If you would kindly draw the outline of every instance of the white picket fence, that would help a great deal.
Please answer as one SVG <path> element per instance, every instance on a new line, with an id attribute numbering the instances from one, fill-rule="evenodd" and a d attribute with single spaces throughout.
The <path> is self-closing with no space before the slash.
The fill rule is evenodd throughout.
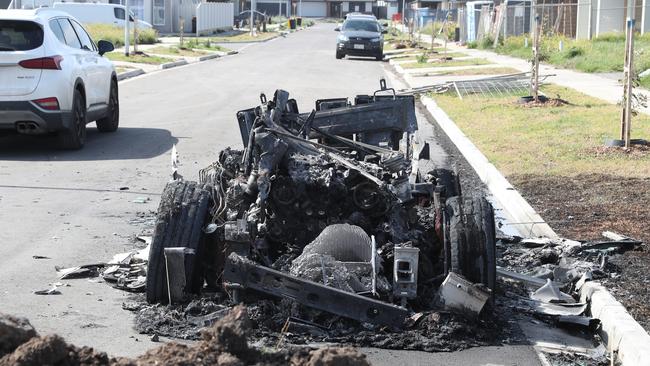
<path id="1" fill-rule="evenodd" d="M 197 27 L 196 25 L 197 36 L 208 34 L 220 29 L 228 29 L 233 27 L 234 19 L 234 10 L 233 3 L 201 3 L 196 7 Z"/>

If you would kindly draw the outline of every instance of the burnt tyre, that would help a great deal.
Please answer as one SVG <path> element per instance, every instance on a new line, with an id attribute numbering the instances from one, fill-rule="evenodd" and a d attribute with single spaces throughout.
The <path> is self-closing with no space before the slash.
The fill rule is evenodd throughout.
<path id="1" fill-rule="evenodd" d="M 118 86 L 116 80 L 111 80 L 111 87 L 109 97 L 108 110 L 107 115 L 103 118 L 96 121 L 97 129 L 101 132 L 113 132 L 117 130 L 119 125 L 119 103 Z"/>
<path id="2" fill-rule="evenodd" d="M 68 129 L 59 132 L 58 137 L 59 146 L 64 149 L 79 149 L 83 147 L 86 139 L 86 108 L 83 96 L 79 90 L 74 90 L 71 116 L 71 124 Z"/>
<path id="3" fill-rule="evenodd" d="M 460 181 L 457 174 L 453 170 L 441 168 L 437 168 L 432 171 L 429 174 L 433 175 L 436 179 L 436 185 L 439 185 L 443 187 L 442 195 L 446 198 L 457 196 L 461 196 L 461 190 Z"/>
<path id="4" fill-rule="evenodd" d="M 203 285 L 203 274 L 199 259 L 203 254 L 203 242 L 204 238 L 203 229 L 207 219 L 210 199 L 210 193 L 196 182 L 188 181 L 174 181 L 167 184 L 163 192 L 158 210 L 154 232 L 150 249 L 147 272 L 146 295 L 147 301 L 151 303 L 168 303 L 168 298 L 164 248 L 175 247 L 188 247 L 195 250 L 197 254 L 185 256 L 185 276 L 187 280 L 186 293 L 198 293 Z"/>
<path id="5" fill-rule="evenodd" d="M 496 284 L 496 248 L 494 211 L 490 203 L 483 197 L 468 197 L 457 196 L 446 199 L 445 216 L 445 272 L 452 271 L 462 275 L 470 281 L 484 284 L 494 292 Z"/>

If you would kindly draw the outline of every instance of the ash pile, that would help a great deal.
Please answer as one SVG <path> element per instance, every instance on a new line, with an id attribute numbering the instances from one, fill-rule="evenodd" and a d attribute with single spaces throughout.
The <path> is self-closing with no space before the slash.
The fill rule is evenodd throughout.
<path id="1" fill-rule="evenodd" d="M 310 113 L 299 113 L 297 102 L 285 91 L 277 89 L 271 101 L 261 94 L 259 106 L 236 113 L 244 150 L 225 148 L 215 162 L 199 172 L 199 183 L 176 178 L 166 186 L 162 196 L 149 255 L 146 282 L 146 297 L 149 303 L 171 303 L 176 314 L 190 298 L 210 297 L 209 313 L 199 311 L 192 316 L 199 324 L 219 318 L 225 309 L 239 303 L 248 304 L 260 339 L 271 344 L 293 336 L 296 343 L 317 339 L 398 348 L 450 350 L 495 342 L 494 332 L 499 332 L 499 316 L 491 313 L 496 280 L 494 209 L 479 195 L 462 195 L 455 172 L 433 165 L 426 144 L 417 146 L 414 138 L 417 126 L 413 96 L 399 96 L 382 81 L 381 89 L 370 95 L 357 95 L 352 102 L 346 98 L 318 100 Z M 390 342 L 391 334 L 411 339 Z M 157 333 L 155 323 L 142 330 Z"/>

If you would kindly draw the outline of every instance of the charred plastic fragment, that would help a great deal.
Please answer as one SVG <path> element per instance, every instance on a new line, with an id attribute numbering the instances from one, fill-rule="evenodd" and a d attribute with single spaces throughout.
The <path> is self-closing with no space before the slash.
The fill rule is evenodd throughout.
<path id="1" fill-rule="evenodd" d="M 352 102 L 345 98 L 318 100 L 313 110 L 302 114 L 287 91 L 277 90 L 272 101 L 261 95 L 261 105 L 236 113 L 245 150 L 223 149 L 214 163 L 199 172 L 200 183 L 177 181 L 169 183 L 163 195 L 151 247 L 147 279 L 147 299 L 151 302 L 167 302 L 170 294 L 163 254 L 168 247 L 191 248 L 197 255 L 186 256 L 182 276 L 171 271 L 168 282 L 177 286 L 184 281 L 184 293 L 197 293 L 207 287 L 230 295 L 232 301 L 255 301 L 266 296 L 289 298 L 307 307 L 363 322 L 398 327 L 402 325 L 410 310 L 421 311 L 436 307 L 438 287 L 450 271 L 494 290 L 496 272 L 493 210 L 483 197 L 461 197 L 457 176 L 451 170 L 433 165 L 428 152 L 414 154 L 417 123 L 413 97 L 396 95 L 382 83 L 382 89 L 371 95 L 358 95 Z"/>

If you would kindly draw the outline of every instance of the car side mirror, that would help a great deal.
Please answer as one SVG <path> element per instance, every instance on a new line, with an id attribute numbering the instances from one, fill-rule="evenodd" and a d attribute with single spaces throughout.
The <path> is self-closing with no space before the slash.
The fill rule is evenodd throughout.
<path id="1" fill-rule="evenodd" d="M 97 43 L 99 55 L 101 56 L 108 52 L 110 52 L 114 50 L 114 45 L 110 42 L 105 40 L 101 40 Z"/>
<path id="2" fill-rule="evenodd" d="M 338 31 L 336 32 L 340 31 L 340 27 L 336 26 L 338 27 L 334 28 L 334 31 Z"/>

